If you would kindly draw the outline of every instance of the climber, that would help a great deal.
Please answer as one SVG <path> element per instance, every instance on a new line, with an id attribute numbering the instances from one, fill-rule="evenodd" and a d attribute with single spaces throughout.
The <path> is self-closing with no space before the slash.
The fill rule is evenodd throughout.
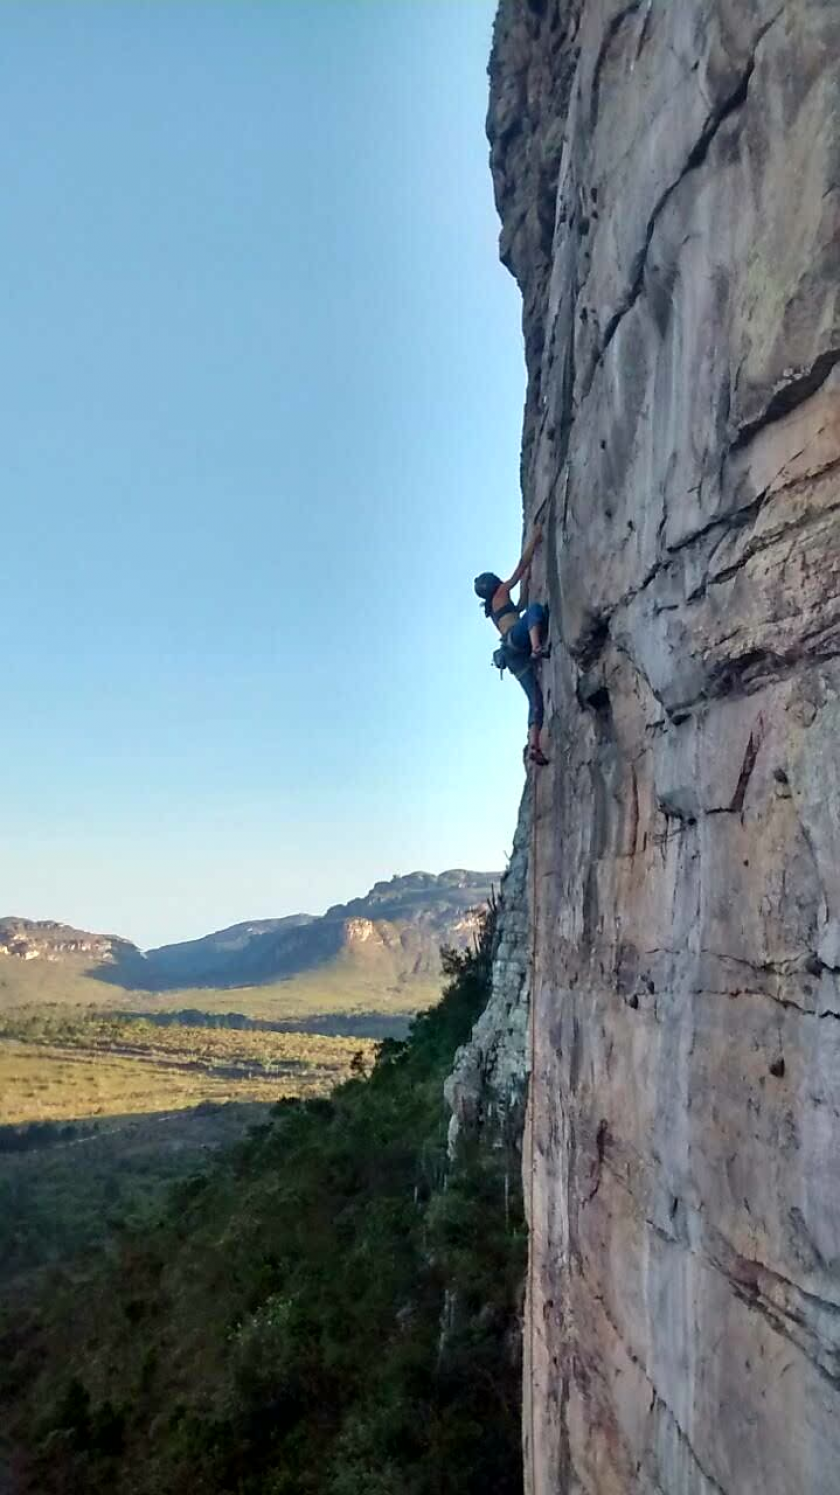
<path id="1" fill-rule="evenodd" d="M 510 590 L 527 577 L 534 552 L 543 537 L 539 524 L 535 529 L 515 570 L 507 582 L 503 581 L 494 573 L 483 573 L 474 580 L 475 593 L 484 603 L 485 616 L 492 619 L 503 639 L 502 647 L 493 657 L 500 668 L 508 668 L 524 689 L 529 701 L 528 742 L 525 752 L 526 761 L 544 767 L 549 761 L 542 752 L 540 738 L 544 715 L 543 695 L 537 673 L 538 663 L 550 655 L 550 647 L 545 643 L 548 618 L 547 610 L 540 602 L 516 605 L 511 601 Z"/>

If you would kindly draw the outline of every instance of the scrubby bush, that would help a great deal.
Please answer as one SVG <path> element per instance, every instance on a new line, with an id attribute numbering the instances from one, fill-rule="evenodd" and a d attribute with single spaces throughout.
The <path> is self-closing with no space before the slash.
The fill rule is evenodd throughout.
<path id="1" fill-rule="evenodd" d="M 109 1470 L 91 1457 L 84 1476 L 93 1495 L 324 1495 L 519 1495 L 519 1317 L 525 1234 L 518 1185 L 518 1159 L 504 1148 L 469 1145 L 454 1163 L 447 1156 L 443 1080 L 488 997 L 492 926 L 472 951 L 444 955 L 448 984 L 440 1005 L 416 1019 L 407 1042 L 384 1041 L 368 1078 L 358 1072 L 328 1100 L 280 1104 L 271 1119 L 208 1174 L 204 1185 L 182 1184 L 160 1226 L 139 1240 L 127 1235 L 111 1279 L 96 1283 L 97 1302 L 115 1300 L 110 1322 L 101 1320 L 79 1345 L 61 1425 L 108 1455 Z M 41 1462 L 39 1495 L 61 1490 L 60 1471 Z M 109 1400 L 129 1413 L 107 1417 Z"/>

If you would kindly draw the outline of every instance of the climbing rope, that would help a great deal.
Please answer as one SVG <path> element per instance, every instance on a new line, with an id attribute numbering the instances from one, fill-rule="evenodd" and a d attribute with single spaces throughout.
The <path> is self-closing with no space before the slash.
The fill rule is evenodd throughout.
<path id="1" fill-rule="evenodd" d="M 537 890 L 538 886 L 537 863 L 537 819 L 539 773 L 532 774 L 531 837 L 529 868 L 531 875 L 531 922 L 532 932 L 529 977 L 530 1009 L 530 1083 L 529 1106 L 529 1238 L 527 1300 L 529 1307 L 530 1427 L 531 1490 L 533 1495 L 535 1480 L 536 1419 L 535 1402 L 535 1186 L 536 1160 L 536 1007 L 537 985 Z"/>
<path id="2" fill-rule="evenodd" d="M 535 1488 L 536 1445 L 535 1350 L 536 1339 L 535 1320 L 536 1240 L 535 1217 L 536 1135 L 537 1108 L 536 1103 L 536 1035 L 538 907 L 538 868 L 537 845 L 538 807 L 540 772 L 533 773 L 529 869 L 531 876 L 531 933 L 529 981 L 530 1029 L 529 1157 L 528 1161 L 529 1173 L 529 1239 L 527 1289 L 527 1300 L 530 1306 L 528 1331 L 529 1335 L 530 1389 L 530 1441 L 531 1495 Z M 556 490 L 554 486 L 533 515 L 532 525 L 540 522 L 543 514 L 550 506 Z"/>

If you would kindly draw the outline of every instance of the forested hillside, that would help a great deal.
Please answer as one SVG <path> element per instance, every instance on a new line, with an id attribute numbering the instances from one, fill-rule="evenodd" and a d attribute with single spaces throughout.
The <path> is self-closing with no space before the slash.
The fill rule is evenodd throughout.
<path id="1" fill-rule="evenodd" d="M 448 984 L 440 1006 L 416 1019 L 406 1043 L 384 1042 L 370 1078 L 353 1078 L 328 1099 L 280 1102 L 270 1120 L 207 1172 L 178 1187 L 152 1229 L 121 1231 L 108 1257 L 87 1274 L 59 1275 L 26 1316 L 16 1309 L 3 1326 L 2 1389 L 12 1409 L 10 1465 L 16 1491 L 42 1495 L 79 1491 L 125 1495 L 363 1495 L 512 1495 L 521 1489 L 519 1313 L 524 1247 L 518 1157 L 502 1148 L 447 1157 L 443 1081 L 488 996 L 492 929 L 486 926 L 475 950 L 445 955 Z"/>

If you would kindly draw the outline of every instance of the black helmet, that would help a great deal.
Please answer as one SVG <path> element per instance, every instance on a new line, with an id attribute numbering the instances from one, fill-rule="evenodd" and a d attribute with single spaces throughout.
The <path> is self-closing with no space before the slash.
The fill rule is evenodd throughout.
<path id="1" fill-rule="evenodd" d="M 490 602 L 495 593 L 502 584 L 501 579 L 493 573 L 485 572 L 476 577 L 474 583 L 474 589 L 477 596 L 485 602 Z"/>

